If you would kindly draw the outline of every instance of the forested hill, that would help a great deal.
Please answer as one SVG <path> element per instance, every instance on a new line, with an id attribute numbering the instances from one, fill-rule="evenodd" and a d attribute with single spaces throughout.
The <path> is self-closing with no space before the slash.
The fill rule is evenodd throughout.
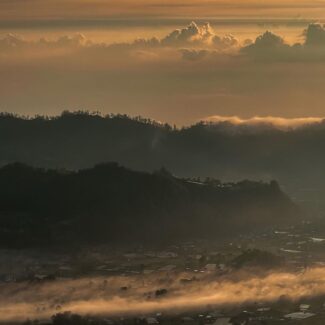
<path id="1" fill-rule="evenodd" d="M 185 238 L 229 236 L 243 231 L 273 227 L 297 221 L 299 212 L 297 208 L 281 190 L 276 182 L 262 183 L 246 181 L 232 184 L 224 184 L 212 179 L 201 182 L 176 178 L 164 169 L 152 174 L 132 171 L 113 163 L 98 165 L 93 168 L 73 172 L 39 169 L 16 163 L 0 168 L 0 242 L 2 246 L 21 246 L 58 243 L 103 242 L 112 242 L 156 240 L 160 241 Z"/>
<path id="2" fill-rule="evenodd" d="M 77 169 L 86 168 L 105 161 L 117 161 L 123 165 L 134 169 L 151 171 L 165 166 L 179 176 L 212 176 L 225 179 L 260 177 L 278 178 L 283 177 L 300 179 L 301 177 L 311 182 L 318 181 L 325 162 L 325 124 L 311 126 L 289 131 L 283 131 L 267 126 L 238 127 L 228 123 L 208 124 L 200 123 L 187 128 L 177 129 L 140 118 L 131 118 L 120 115 L 103 117 L 80 112 L 72 113 L 66 112 L 59 116 L 52 118 L 39 117 L 28 119 L 6 114 L 0 114 L 0 164 L 4 165 L 9 163 L 18 161 L 37 166 L 43 167 Z"/>
<path id="3" fill-rule="evenodd" d="M 49 118 L 39 117 L 28 119 L 5 114 L 0 115 L 0 166 L 17 161 L 36 166 L 48 168 L 65 168 L 73 170 L 90 167 L 106 161 L 115 161 L 129 168 L 150 172 L 164 166 L 179 177 L 210 176 L 227 181 L 245 179 L 266 180 L 277 179 L 292 196 L 299 196 L 305 200 L 312 196 L 322 202 L 322 198 L 325 193 L 325 175 L 323 171 L 325 163 L 325 123 L 287 131 L 279 130 L 267 125 L 251 127 L 235 126 L 228 123 L 208 124 L 201 123 L 187 128 L 179 129 L 140 118 L 132 119 L 123 115 L 101 117 L 101 116 L 79 112 L 71 113 L 66 112 L 57 117 Z"/>

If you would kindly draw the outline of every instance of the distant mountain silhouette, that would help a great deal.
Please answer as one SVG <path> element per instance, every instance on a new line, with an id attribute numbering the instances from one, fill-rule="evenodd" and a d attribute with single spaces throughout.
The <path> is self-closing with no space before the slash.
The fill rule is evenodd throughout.
<path id="1" fill-rule="evenodd" d="M 305 200 L 311 197 L 321 199 L 325 193 L 325 175 L 323 171 L 325 163 L 325 123 L 287 131 L 279 130 L 269 125 L 249 126 L 235 126 L 226 122 L 215 124 L 200 123 L 187 128 L 177 129 L 167 125 L 162 125 L 143 118 L 130 118 L 124 115 L 102 117 L 98 115 L 81 112 L 70 113 L 65 111 L 61 116 L 50 118 L 39 117 L 28 119 L 6 114 L 0 115 L 0 166 L 17 161 L 36 166 L 50 168 L 65 168 L 75 170 L 82 168 L 87 168 L 106 161 L 116 161 L 129 168 L 145 171 L 152 171 L 164 166 L 180 177 L 210 176 L 227 181 L 234 181 L 242 179 L 267 180 L 277 179 L 289 194 Z"/>
<path id="2" fill-rule="evenodd" d="M 74 172 L 51 170 L 30 167 L 23 164 L 17 163 L 1 167 L 0 172 L 0 246 L 23 247 L 34 245 L 93 243 L 164 241 L 188 238 L 212 238 L 225 237 L 247 231 L 259 230 L 298 221 L 299 210 L 281 190 L 276 182 L 266 183 L 245 181 L 231 184 L 222 184 L 213 178 L 205 181 L 180 179 L 173 177 L 165 168 L 153 173 L 136 172 L 122 167 L 115 163 L 100 164 L 95 167 Z"/>

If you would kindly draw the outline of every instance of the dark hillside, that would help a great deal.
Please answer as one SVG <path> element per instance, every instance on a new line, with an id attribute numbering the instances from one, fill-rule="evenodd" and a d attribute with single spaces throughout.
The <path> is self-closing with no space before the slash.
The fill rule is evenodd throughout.
<path id="1" fill-rule="evenodd" d="M 97 242 L 110 242 L 155 240 L 160 241 L 182 238 L 229 236 L 253 229 L 255 230 L 287 224 L 297 220 L 298 209 L 280 189 L 276 182 L 264 183 L 247 181 L 231 184 L 224 184 L 211 180 L 201 183 L 175 178 L 164 169 L 152 174 L 132 171 L 113 163 L 107 163 L 88 169 L 73 172 L 39 169 L 20 164 L 8 165 L 0 169 L 0 241 L 2 245 L 13 245 L 24 246 L 42 243 Z"/>

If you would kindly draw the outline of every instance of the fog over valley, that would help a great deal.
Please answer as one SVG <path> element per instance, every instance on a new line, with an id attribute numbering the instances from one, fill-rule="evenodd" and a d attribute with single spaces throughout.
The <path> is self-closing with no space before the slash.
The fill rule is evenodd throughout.
<path id="1" fill-rule="evenodd" d="M 325 91 L 325 1 L 290 0 L 1 0 L 0 5 L 0 325 L 275 325 L 279 324 L 320 325 L 325 324 L 325 174 Z"/>

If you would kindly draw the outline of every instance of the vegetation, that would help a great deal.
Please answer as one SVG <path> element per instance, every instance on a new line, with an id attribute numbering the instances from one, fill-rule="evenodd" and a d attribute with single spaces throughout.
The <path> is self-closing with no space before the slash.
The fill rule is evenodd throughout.
<path id="1" fill-rule="evenodd" d="M 0 166 L 18 161 L 35 166 L 50 168 L 64 168 L 73 170 L 90 167 L 102 162 L 117 161 L 126 167 L 150 172 L 164 166 L 180 177 L 201 177 L 210 176 L 226 181 L 244 179 L 260 179 L 267 180 L 276 179 L 286 186 L 287 191 L 306 200 L 310 195 L 314 195 L 314 190 L 322 189 L 325 194 L 325 177 L 323 171 L 325 160 L 325 153 L 323 146 L 325 139 L 325 123 L 287 131 L 279 130 L 269 126 L 235 126 L 228 123 L 209 124 L 200 123 L 187 128 L 179 129 L 139 117 L 131 118 L 125 115 L 112 115 L 102 116 L 98 113 L 78 112 L 65 112 L 58 117 L 40 117 L 30 118 L 4 114 L 0 114 Z"/>
<path id="2" fill-rule="evenodd" d="M 273 268 L 283 266 L 284 264 L 284 258 L 280 256 L 275 255 L 272 253 L 267 251 L 263 251 L 256 249 L 250 249 L 243 251 L 243 253 L 235 258 L 232 262 L 233 268 L 253 267 L 273 269 Z"/>
<path id="3" fill-rule="evenodd" d="M 182 238 L 227 236 L 238 232 L 287 223 L 297 220 L 297 208 L 281 190 L 276 182 L 266 183 L 245 181 L 231 184 L 223 184 L 217 181 L 197 182 L 176 178 L 165 169 L 153 173 L 135 172 L 120 166 L 116 162 L 97 165 L 93 168 L 78 171 L 56 170 L 48 170 L 15 163 L 0 168 L 0 245 L 23 247 L 30 245 L 72 244 L 89 243 L 164 241 Z"/>

